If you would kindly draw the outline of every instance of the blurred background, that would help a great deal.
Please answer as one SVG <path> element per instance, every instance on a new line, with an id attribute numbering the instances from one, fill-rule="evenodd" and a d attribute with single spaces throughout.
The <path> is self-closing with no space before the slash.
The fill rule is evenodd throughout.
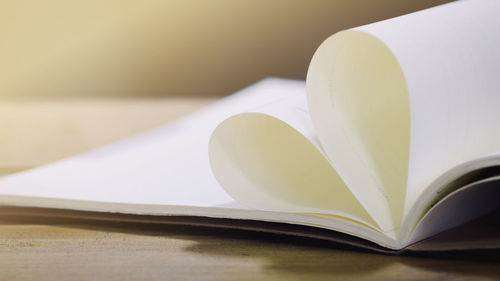
<path id="1" fill-rule="evenodd" d="M 397 16 L 448 2 L 444 0 L 312 0 L 182 0 L 104 1 L 100 0 L 72 1 L 47 0 L 41 1 L 1 0 L 0 5 L 0 97 L 91 96 L 103 96 L 110 97 L 221 96 L 226 95 L 268 76 L 273 76 L 304 79 L 310 59 L 318 45 L 328 36 L 340 30 Z"/>

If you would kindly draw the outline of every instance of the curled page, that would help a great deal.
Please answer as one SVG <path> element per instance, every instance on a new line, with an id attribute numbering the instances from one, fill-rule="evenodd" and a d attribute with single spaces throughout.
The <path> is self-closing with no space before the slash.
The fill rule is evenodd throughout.
<path id="1" fill-rule="evenodd" d="M 391 52 L 381 41 L 366 33 L 354 30 L 349 30 L 337 34 L 329 38 L 319 47 L 312 60 L 308 74 L 308 99 L 312 119 L 323 147 L 332 164 L 347 185 L 370 214 L 385 231 L 394 229 L 402 214 L 407 173 L 410 125 L 408 98 L 402 72 L 397 61 Z"/>
<path id="2" fill-rule="evenodd" d="M 331 166 L 317 141 L 308 112 L 305 95 L 286 98 L 256 110 L 231 117 L 219 125 L 212 135 L 209 146 L 210 163 L 216 178 L 229 195 L 245 205 L 255 209 L 299 213 L 318 213 L 339 216 L 376 228 L 376 223 L 361 205 Z"/>
<path id="3" fill-rule="evenodd" d="M 456 165 L 500 149 L 500 133 L 498 126 L 500 119 L 500 78 L 500 16 L 500 2 L 495 0 L 473 1 L 457 1 L 457 2 L 338 33 L 326 40 L 315 53 L 308 72 L 308 97 L 312 119 L 323 147 L 339 174 L 367 210 L 384 229 L 392 227 L 396 229 L 425 189 L 439 176 Z"/>

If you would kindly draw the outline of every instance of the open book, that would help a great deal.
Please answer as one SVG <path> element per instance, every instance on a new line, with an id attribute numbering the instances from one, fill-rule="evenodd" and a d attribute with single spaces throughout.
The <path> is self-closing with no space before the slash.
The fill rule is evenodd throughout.
<path id="1" fill-rule="evenodd" d="M 461 225 L 500 207 L 500 51 L 500 1 L 461 1 L 337 33 L 326 40 L 315 53 L 308 72 L 307 82 L 281 79 L 266 79 L 195 113 L 157 130 L 78 156 L 0 179 L 0 201 L 2 214 L 74 217 L 159 223 L 186 223 L 259 230 L 321 238 L 382 250 L 420 249 L 438 250 L 500 247 L 500 236 L 488 242 L 459 240 L 422 247 L 411 246 L 434 235 Z"/>

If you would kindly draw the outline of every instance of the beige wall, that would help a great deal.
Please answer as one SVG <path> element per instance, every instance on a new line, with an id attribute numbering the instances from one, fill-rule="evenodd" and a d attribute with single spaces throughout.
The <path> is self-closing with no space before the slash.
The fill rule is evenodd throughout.
<path id="1" fill-rule="evenodd" d="M 333 0 L 329 1 L 267 0 L 188 0 L 106 1 L 100 0 L 78 1 L 62 1 L 54 0 L 36 1 L 7 0 L 0 3 L 0 97 L 17 96 L 71 96 L 78 95 L 107 96 L 202 96 L 225 95 L 267 76 L 277 76 L 304 79 L 309 61 L 315 49 L 327 36 L 340 30 L 400 15 L 446 2 L 446 0 Z"/>

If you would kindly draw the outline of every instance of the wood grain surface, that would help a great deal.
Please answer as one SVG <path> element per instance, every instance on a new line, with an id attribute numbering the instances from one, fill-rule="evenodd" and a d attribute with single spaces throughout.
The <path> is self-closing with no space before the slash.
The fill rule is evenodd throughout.
<path id="1" fill-rule="evenodd" d="M 389 256 L 362 251 L 337 244 L 308 239 L 243 231 L 169 225 L 165 226 L 122 223 L 108 223 L 88 221 L 19 219 L 5 217 L 0 214 L 0 280 L 155 280 L 322 280 L 326 279 L 339 280 L 500 280 L 500 251 L 459 252 L 397 256 Z M 174 100 L 115 100 L 81 99 L 77 100 L 0 101 L 0 176 L 46 163 L 100 146 L 163 124 L 209 103 L 211 99 L 195 100 L 178 99 Z"/>

